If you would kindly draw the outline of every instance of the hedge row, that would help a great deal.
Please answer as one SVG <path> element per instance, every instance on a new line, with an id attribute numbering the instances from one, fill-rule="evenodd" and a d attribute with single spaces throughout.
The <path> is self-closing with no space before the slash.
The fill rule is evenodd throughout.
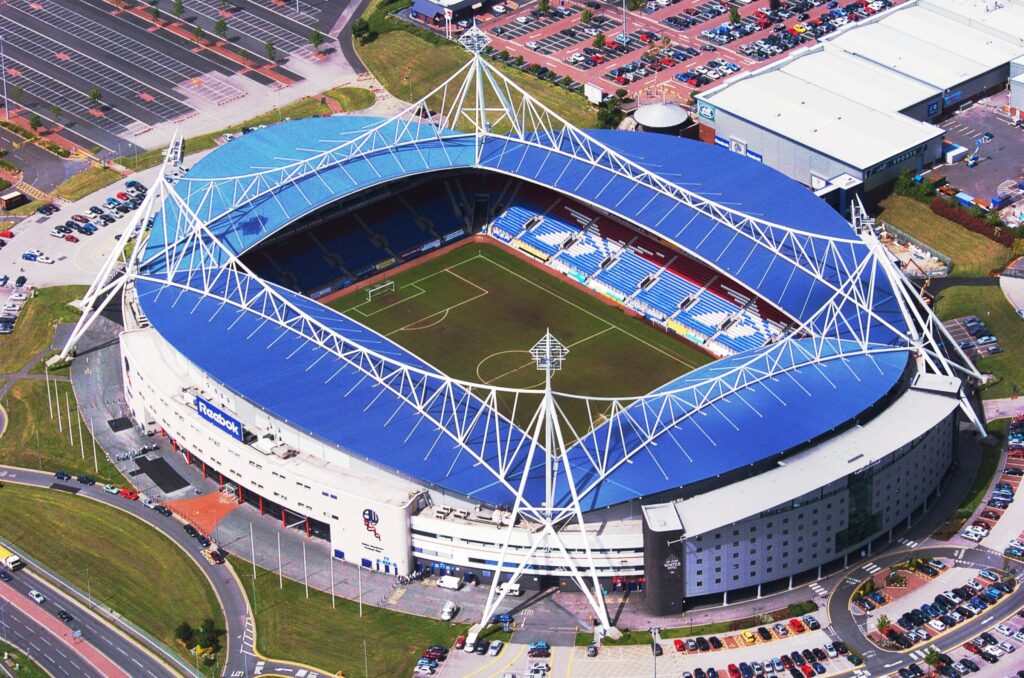
<path id="1" fill-rule="evenodd" d="M 958 205 L 949 202 L 938 197 L 931 199 L 929 206 L 933 213 L 956 223 L 971 231 L 982 235 L 1006 247 L 1013 247 L 1015 236 L 1009 228 L 997 228 L 990 225 L 984 220 L 971 215 Z"/>
<path id="2" fill-rule="evenodd" d="M 55 143 L 47 140 L 39 140 L 37 143 L 50 152 L 62 158 L 69 158 L 71 154 L 70 150 Z"/>
<path id="3" fill-rule="evenodd" d="M 12 163 L 8 161 L 0 159 L 0 169 L 2 169 L 12 173 L 20 173 L 20 169 Z"/>
<path id="4" fill-rule="evenodd" d="M 7 121 L 0 121 L 0 126 L 19 135 L 25 139 L 32 139 L 35 135 L 30 131 L 14 123 Z"/>

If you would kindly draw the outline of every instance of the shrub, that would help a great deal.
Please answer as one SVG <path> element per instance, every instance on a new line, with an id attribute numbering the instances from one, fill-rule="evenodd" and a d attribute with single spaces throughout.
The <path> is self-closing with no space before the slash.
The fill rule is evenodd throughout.
<path id="1" fill-rule="evenodd" d="M 1012 247 L 1014 243 L 1014 236 L 1010 229 L 1002 228 L 987 223 L 985 219 L 974 216 L 954 201 L 947 201 L 935 196 L 929 204 L 931 211 L 937 215 L 954 222 L 973 232 L 980 234 L 1006 247 Z"/>
<path id="2" fill-rule="evenodd" d="M 922 183 L 918 183 L 914 181 L 913 176 L 908 170 L 904 170 L 898 177 L 894 185 L 893 192 L 902 196 L 908 197 L 919 202 L 928 203 L 934 196 L 934 190 L 930 185 Z"/>

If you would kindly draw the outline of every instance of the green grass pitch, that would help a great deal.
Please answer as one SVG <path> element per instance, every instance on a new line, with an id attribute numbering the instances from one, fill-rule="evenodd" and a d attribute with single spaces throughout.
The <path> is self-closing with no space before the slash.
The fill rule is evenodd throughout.
<path id="1" fill-rule="evenodd" d="M 383 334 L 454 378 L 498 386 L 524 388 L 542 388 L 543 379 L 528 351 L 548 330 L 570 350 L 561 371 L 553 376 L 553 389 L 565 393 L 593 396 L 625 397 L 642 395 L 712 359 L 694 347 L 649 326 L 513 256 L 496 245 L 468 244 L 394 276 L 395 289 L 368 302 L 365 289 L 332 301 L 329 305 Z"/>

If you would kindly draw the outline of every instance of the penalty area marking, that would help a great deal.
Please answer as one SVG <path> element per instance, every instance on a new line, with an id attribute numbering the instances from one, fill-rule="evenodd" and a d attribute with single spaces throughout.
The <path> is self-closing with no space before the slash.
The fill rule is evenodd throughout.
<path id="1" fill-rule="evenodd" d="M 419 280 L 406 285 L 401 288 L 403 290 L 411 287 L 416 289 L 417 293 L 381 307 L 369 313 L 362 310 L 363 306 L 374 303 L 371 299 L 350 308 L 348 311 L 357 312 L 365 318 L 368 318 L 406 302 L 416 298 L 427 293 L 417 284 Z"/>
<path id="2" fill-rule="evenodd" d="M 457 307 L 470 303 L 489 294 L 489 291 L 477 284 L 456 273 L 451 268 L 447 268 L 440 272 L 446 272 L 480 291 L 479 293 L 462 301 L 445 308 L 390 332 L 384 336 L 391 336 L 403 331 L 414 331 L 427 329 L 438 325 L 446 320 L 450 312 Z M 440 317 L 426 324 L 420 324 L 438 316 Z"/>

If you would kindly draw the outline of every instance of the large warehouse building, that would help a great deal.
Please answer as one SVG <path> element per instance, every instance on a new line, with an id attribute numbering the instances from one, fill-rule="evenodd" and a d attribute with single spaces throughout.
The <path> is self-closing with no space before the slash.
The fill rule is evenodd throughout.
<path id="1" fill-rule="evenodd" d="M 1021 10 L 1015 4 L 960 2 L 953 0 L 916 0 L 844 27 L 818 44 L 764 68 L 728 79 L 721 85 L 697 96 L 701 138 L 762 161 L 811 188 L 837 206 L 846 206 L 848 192 L 868 193 L 891 182 L 901 171 L 923 169 L 942 158 L 942 128 L 934 124 L 966 102 L 1005 87 L 1011 75 L 1009 63 L 1024 53 L 1020 35 L 1012 30 L 1020 25 Z"/>
<path id="2" fill-rule="evenodd" d="M 660 615 L 696 602 L 775 591 L 832 571 L 890 541 L 936 497 L 951 466 L 961 416 L 973 417 L 964 389 L 977 374 L 884 253 L 867 222 L 852 224 L 778 171 L 713 146 L 654 134 L 578 130 L 565 126 L 478 55 L 442 88 L 457 93 L 433 123 L 407 113 L 389 120 L 340 116 L 279 124 L 244 136 L 208 155 L 179 180 L 159 180 L 136 220 L 156 217 L 152 231 L 140 230 L 132 254 L 115 253 L 85 299 L 87 311 L 67 346 L 71 347 L 114 291 L 123 295 L 127 326 L 121 337 L 126 400 L 139 427 L 163 432 L 188 459 L 272 518 L 329 540 L 335 557 L 392 574 L 424 569 L 492 584 L 484 620 L 503 603 L 498 581 L 514 580 L 528 587 L 568 586 L 586 594 L 601 625 L 611 626 L 601 590 L 647 587 L 650 611 Z M 616 398 L 556 392 L 550 379 L 566 355 L 549 334 L 530 351 L 547 378 L 541 387 L 518 389 L 451 378 L 395 341 L 313 299 L 430 252 L 475 239 L 492 241 L 550 273 L 715 356 L 717 361 L 678 375 L 649 393 Z M 481 112 L 465 96 L 499 83 L 504 105 Z M 568 426 L 569 407 L 589 418 L 583 427 Z M 517 407 L 532 407 L 528 427 L 518 424 Z M 388 222 L 381 199 L 400 211 Z"/>

